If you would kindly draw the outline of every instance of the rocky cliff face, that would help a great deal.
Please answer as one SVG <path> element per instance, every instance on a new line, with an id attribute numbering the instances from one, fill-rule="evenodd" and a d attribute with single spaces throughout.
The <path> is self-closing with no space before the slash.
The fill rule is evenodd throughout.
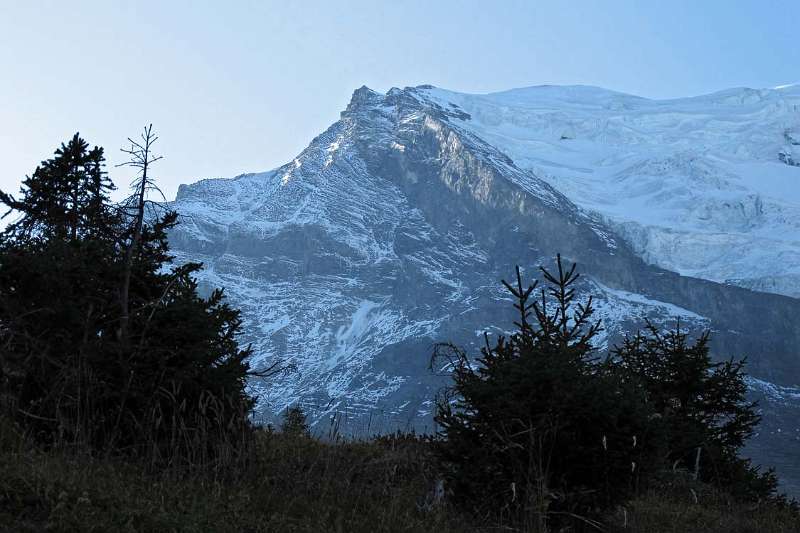
<path id="1" fill-rule="evenodd" d="M 260 413 L 267 417 L 299 402 L 317 423 L 334 413 L 344 413 L 347 432 L 372 432 L 401 427 L 430 428 L 431 399 L 447 377 L 427 368 L 433 342 L 450 340 L 476 351 L 485 331 L 495 336 L 511 328 L 512 310 L 499 281 L 520 264 L 533 279 L 539 264 L 549 265 L 558 251 L 583 271 L 582 298 L 593 294 L 606 329 L 600 350 L 646 317 L 669 324 L 678 319 L 691 329 L 712 327 L 719 355 L 748 355 L 755 387 L 774 404 L 796 401 L 791 388 L 800 373 L 800 300 L 706 280 L 683 276 L 651 259 L 648 232 L 664 230 L 610 215 L 582 200 L 578 184 L 563 188 L 553 174 L 541 175 L 516 148 L 518 140 L 500 143 L 500 128 L 490 131 L 485 124 L 522 119 L 526 128 L 554 132 L 557 143 L 574 142 L 591 128 L 562 118 L 567 111 L 548 112 L 534 120 L 529 97 L 525 99 L 528 118 L 517 117 L 514 106 L 502 107 L 429 87 L 394 89 L 383 95 L 361 87 L 339 119 L 293 161 L 273 171 L 182 186 L 174 204 L 183 221 L 170 237 L 178 259 L 204 261 L 203 284 L 225 287 L 231 300 L 242 308 L 257 367 L 279 358 L 294 363 L 298 371 L 268 382 L 251 384 L 260 399 Z M 671 176 L 673 166 L 694 175 L 704 163 L 676 158 L 669 164 L 645 160 L 627 168 L 630 176 Z M 640 100 L 600 91 L 598 95 L 579 93 L 581 106 L 588 97 L 621 114 Z M 762 198 L 751 210 L 764 212 L 772 200 Z M 772 272 L 794 279 L 790 270 Z"/>

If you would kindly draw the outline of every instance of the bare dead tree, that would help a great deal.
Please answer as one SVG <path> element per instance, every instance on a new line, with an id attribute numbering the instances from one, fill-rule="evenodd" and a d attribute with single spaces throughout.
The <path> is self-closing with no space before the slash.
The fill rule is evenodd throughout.
<path id="1" fill-rule="evenodd" d="M 124 244 L 124 255 L 123 274 L 120 289 L 120 321 L 119 334 L 120 340 L 124 343 L 128 342 L 130 312 L 129 295 L 133 261 L 135 255 L 140 244 L 144 224 L 148 193 L 155 190 L 163 196 L 149 173 L 151 165 L 163 157 L 153 155 L 152 146 L 159 139 L 153 132 L 152 123 L 146 127 L 138 140 L 128 138 L 130 149 L 120 149 L 130 157 L 128 161 L 117 166 L 129 166 L 137 169 L 137 173 L 131 183 L 132 194 L 123 203 L 123 209 L 130 220 L 129 236 Z"/>

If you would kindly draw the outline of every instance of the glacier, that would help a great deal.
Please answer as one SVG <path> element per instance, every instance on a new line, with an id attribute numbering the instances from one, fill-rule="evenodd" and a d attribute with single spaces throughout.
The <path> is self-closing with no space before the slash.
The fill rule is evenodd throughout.
<path id="1" fill-rule="evenodd" d="M 699 97 L 664 100 L 652 100 L 592 87 L 534 87 L 484 95 L 467 95 L 432 88 L 425 91 L 430 99 L 444 105 L 457 105 L 470 116 L 460 124 L 504 152 L 520 167 L 531 170 L 580 206 L 598 214 L 649 263 L 686 275 L 796 297 L 800 296 L 800 84 L 770 89 L 732 89 Z"/>

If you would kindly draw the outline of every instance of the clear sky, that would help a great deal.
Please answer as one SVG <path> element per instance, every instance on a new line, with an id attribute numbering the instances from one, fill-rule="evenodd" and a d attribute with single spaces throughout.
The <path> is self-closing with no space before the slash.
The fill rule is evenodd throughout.
<path id="1" fill-rule="evenodd" d="M 76 130 L 91 143 L 105 146 L 110 164 L 120 162 L 124 140 L 152 121 L 161 137 L 158 176 L 168 197 L 173 196 L 178 184 L 206 177 L 230 177 L 245 172 L 266 170 L 288 161 L 339 116 L 354 89 L 365 84 L 376 90 L 427 83 L 462 92 L 486 92 L 540 84 L 590 84 L 653 98 L 695 95 L 738 86 L 761 88 L 800 81 L 800 0 L 770 1 L 766 0 L 502 1 L 228 1 L 72 1 L 0 0 L 0 189 L 17 191 L 20 180 Z M 124 186 L 128 171 L 109 167 L 113 179 Z"/>

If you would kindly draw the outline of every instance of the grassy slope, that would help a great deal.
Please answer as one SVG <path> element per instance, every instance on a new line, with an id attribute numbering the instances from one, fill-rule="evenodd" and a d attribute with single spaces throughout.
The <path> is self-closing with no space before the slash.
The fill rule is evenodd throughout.
<path id="1" fill-rule="evenodd" d="M 248 463 L 216 475 L 169 472 L 149 472 L 144 466 L 111 459 L 97 460 L 62 452 L 35 452 L 21 440 L 0 436 L 0 531 L 70 531 L 359 532 L 409 532 L 516 531 L 512 528 L 480 527 L 468 515 L 443 505 L 425 511 L 425 503 L 435 480 L 434 464 L 424 444 L 415 441 L 386 439 L 365 443 L 324 444 L 306 437 L 261 433 Z M 622 510 L 606 519 L 606 531 L 640 533 L 684 532 L 769 533 L 800 531 L 797 515 L 767 507 L 744 507 L 708 488 L 679 481 L 642 496 L 627 506 L 627 528 Z"/>

